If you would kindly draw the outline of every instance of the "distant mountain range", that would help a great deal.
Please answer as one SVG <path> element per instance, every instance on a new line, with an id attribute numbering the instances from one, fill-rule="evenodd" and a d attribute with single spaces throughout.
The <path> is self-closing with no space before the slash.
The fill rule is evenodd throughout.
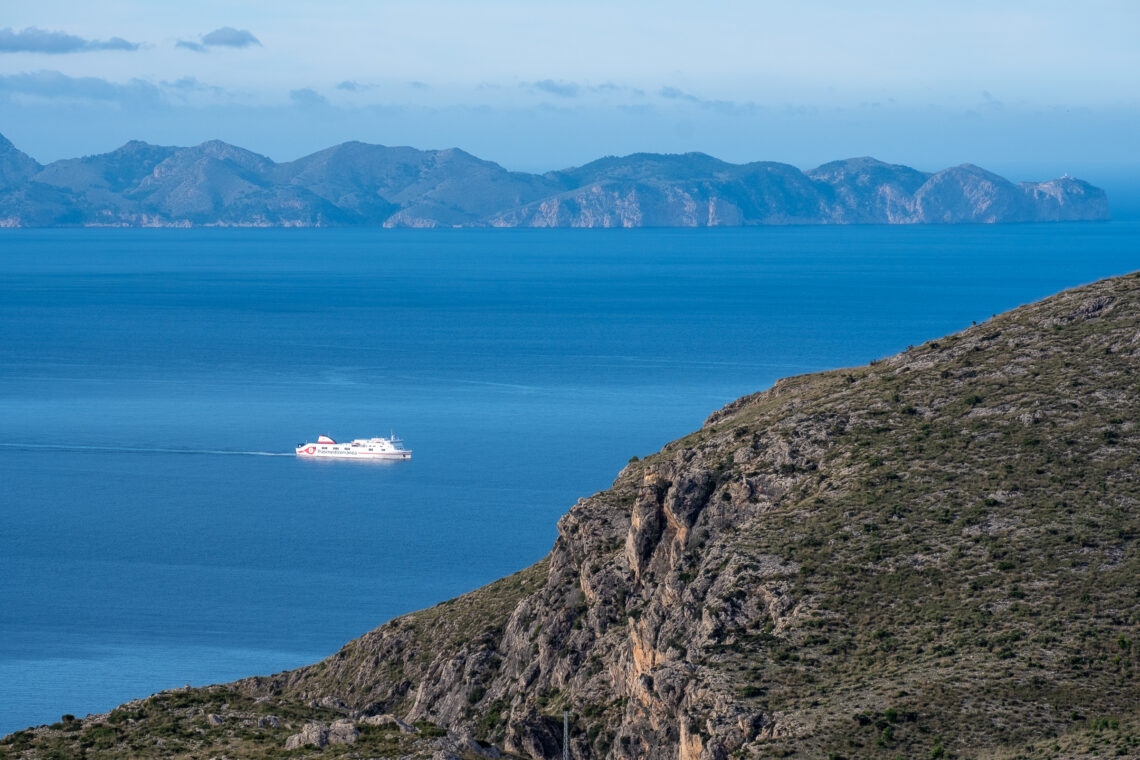
<path id="1" fill-rule="evenodd" d="M 289 227 L 332 226 L 421 227 L 685 227 L 806 224 L 988 223 L 1105 220 L 1110 215 L 1105 191 L 1071 177 L 1017 184 L 967 163 L 932 174 L 864 157 L 832 162 L 806 172 L 787 164 L 766 161 L 734 165 L 697 152 L 679 155 L 647 154 L 602 158 L 583 166 L 539 175 L 511 171 L 457 149 L 431 151 L 348 142 L 280 165 L 258 154 L 215 140 L 184 149 L 132 141 L 112 152 L 41 165 L 0 135 L 0 227 L 104 226 L 157 227 L 212 226 Z"/>

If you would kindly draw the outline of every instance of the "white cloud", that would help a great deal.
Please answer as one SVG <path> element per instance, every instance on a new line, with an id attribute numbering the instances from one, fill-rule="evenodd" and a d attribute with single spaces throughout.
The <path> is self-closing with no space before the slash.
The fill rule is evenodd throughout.
<path id="1" fill-rule="evenodd" d="M 327 99 L 311 88 L 301 88 L 290 91 L 290 100 L 295 104 L 303 108 L 326 107 L 330 105 Z"/>
<path id="2" fill-rule="evenodd" d="M 22 95 L 52 100 L 113 101 L 125 104 L 154 104 L 163 100 L 159 87 L 140 79 L 133 79 L 121 84 L 97 77 L 71 77 L 53 69 L 0 76 L 0 95 Z"/>
<path id="3" fill-rule="evenodd" d="M 218 47 L 243 48 L 262 45 L 259 39 L 247 30 L 241 30 L 230 27 L 222 27 L 201 36 L 198 42 L 179 39 L 175 46 L 197 52 L 207 52 L 210 47 Z"/>
<path id="4" fill-rule="evenodd" d="M 13 53 L 24 52 L 52 54 L 62 54 L 109 50 L 120 51 L 134 51 L 140 49 L 140 44 L 131 42 L 119 37 L 102 40 L 87 39 L 60 31 L 51 31 L 30 27 L 17 31 L 9 27 L 0 30 L 0 53 Z"/>

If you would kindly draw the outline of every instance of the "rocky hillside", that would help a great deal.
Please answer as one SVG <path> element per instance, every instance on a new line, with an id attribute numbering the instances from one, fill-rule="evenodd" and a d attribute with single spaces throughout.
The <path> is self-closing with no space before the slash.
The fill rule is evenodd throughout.
<path id="1" fill-rule="evenodd" d="M 537 175 L 513 172 L 457 149 L 430 151 L 350 142 L 280 165 L 263 156 L 215 140 L 190 148 L 154 146 L 135 140 L 110 153 L 58 161 L 43 167 L 0 136 L 0 226 L 157 226 L 612 227 L 674 226 L 687 227 L 791 224 L 878 224 L 1034 222 L 1108 219 L 1109 211 L 1104 191 L 1069 176 L 1047 182 L 1015 184 L 969 164 L 931 174 L 866 158 L 834 162 L 805 173 L 787 164 L 764 162 L 735 165 L 701 154 L 669 155 L 647 154 L 605 158 L 577 168 Z"/>
<path id="2" fill-rule="evenodd" d="M 170 692 L 97 716 L 13 734 L 0 744 L 4 758 L 125 756 L 273 757 L 291 746 L 289 757 L 560 757 L 562 711 L 569 711 L 573 758 L 875 758 L 1140 757 L 1140 546 L 1140 274 L 1080 287 L 866 366 L 786 379 L 713 413 L 700 430 L 623 469 L 610 489 L 578 502 L 559 522 L 559 537 L 546 560 L 451 602 L 393 620 L 311 667 L 208 689 Z"/>

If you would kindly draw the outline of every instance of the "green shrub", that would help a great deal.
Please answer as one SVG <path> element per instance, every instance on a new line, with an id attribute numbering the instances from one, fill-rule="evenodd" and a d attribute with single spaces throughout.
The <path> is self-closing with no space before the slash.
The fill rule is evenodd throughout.
<path id="1" fill-rule="evenodd" d="M 422 736 L 429 738 L 435 738 L 447 735 L 447 730 L 430 721 L 417 721 L 415 725 L 419 730 Z"/>

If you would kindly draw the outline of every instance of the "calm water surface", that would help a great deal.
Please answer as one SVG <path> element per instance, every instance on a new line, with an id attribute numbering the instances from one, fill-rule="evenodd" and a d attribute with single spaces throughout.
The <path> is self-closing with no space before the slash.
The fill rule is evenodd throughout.
<path id="1" fill-rule="evenodd" d="M 166 688 L 272 672 L 314 661 L 392 616 L 436 603 L 537 561 L 551 546 L 556 518 L 578 498 L 607 487 L 623 463 L 697 427 L 710 410 L 783 376 L 866 362 L 1064 288 L 1140 268 L 1140 223 L 1041 226 L 599 231 L 1 231 L 0 251 L 0 732 L 95 711 Z M 320 433 L 347 438 L 387 434 L 395 429 L 416 452 L 409 463 L 310 462 L 284 454 Z"/>

